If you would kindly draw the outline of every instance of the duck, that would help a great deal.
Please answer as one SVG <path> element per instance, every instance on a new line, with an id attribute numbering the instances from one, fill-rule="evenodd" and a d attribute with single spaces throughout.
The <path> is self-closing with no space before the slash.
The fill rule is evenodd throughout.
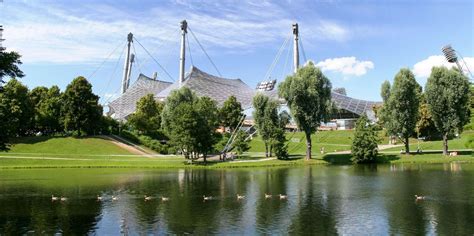
<path id="1" fill-rule="evenodd" d="M 118 199 L 118 197 L 116 196 L 112 196 L 111 200 L 112 198 L 112 201 L 117 201 Z"/>
<path id="2" fill-rule="evenodd" d="M 421 196 L 415 195 L 416 200 L 424 200 L 425 198 L 425 196 Z"/>
<path id="3" fill-rule="evenodd" d="M 51 195 L 51 200 L 53 201 L 57 201 L 58 199 L 58 197 L 56 197 L 53 195 Z"/>
<path id="4" fill-rule="evenodd" d="M 60 199 L 60 201 L 64 201 L 63 202 L 68 200 L 69 199 L 63 196 L 61 196 Z"/>
<path id="5" fill-rule="evenodd" d="M 279 194 L 279 196 L 280 200 L 287 199 L 287 195 L 285 195 Z"/>
<path id="6" fill-rule="evenodd" d="M 102 201 L 103 199 L 103 197 L 98 195 L 97 196 L 97 201 Z"/>
<path id="7" fill-rule="evenodd" d="M 162 195 L 161 200 L 164 201 L 169 201 L 169 197 L 163 197 Z"/>
<path id="8" fill-rule="evenodd" d="M 242 195 L 237 194 L 237 199 L 240 200 L 244 199 L 245 197 L 246 196 Z"/>
<path id="9" fill-rule="evenodd" d="M 144 195 L 144 200 L 147 201 L 152 200 L 152 197 L 150 196 Z"/>
<path id="10" fill-rule="evenodd" d="M 203 195 L 203 200 L 211 200 L 214 198 L 211 196 L 207 196 Z"/>
<path id="11" fill-rule="evenodd" d="M 272 195 L 270 194 L 265 193 L 265 199 L 273 198 L 272 197 Z"/>

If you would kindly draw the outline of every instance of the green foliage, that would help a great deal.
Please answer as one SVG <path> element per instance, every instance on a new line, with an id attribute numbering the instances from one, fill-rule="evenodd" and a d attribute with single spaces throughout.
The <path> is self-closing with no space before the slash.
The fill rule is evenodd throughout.
<path id="1" fill-rule="evenodd" d="M 49 89 L 45 87 L 37 87 L 32 90 L 29 95 L 31 100 L 34 107 L 34 125 L 33 129 L 36 131 L 41 131 L 44 133 L 52 133 L 57 132 L 63 130 L 61 123 L 61 103 L 62 105 L 61 96 L 61 92 L 57 86 L 53 86 Z"/>
<path id="2" fill-rule="evenodd" d="M 456 70 L 443 67 L 433 67 L 430 77 L 428 79 L 425 90 L 428 107 L 432 115 L 433 120 L 437 128 L 443 135 L 443 139 L 444 143 L 443 152 L 446 155 L 448 151 L 448 135 L 454 133 L 461 133 L 463 126 L 469 122 L 469 108 L 470 104 L 469 83 L 468 78 Z"/>
<path id="3" fill-rule="evenodd" d="M 305 132 L 307 143 L 307 150 L 306 159 L 311 159 L 311 133 L 315 132 L 320 125 L 320 123 L 328 120 L 331 113 L 331 84 L 328 78 L 317 68 L 310 62 L 305 67 L 298 69 L 297 73 L 291 76 L 288 76 L 279 86 L 279 95 L 286 100 L 291 112 L 292 116 L 301 130 Z"/>
<path id="4" fill-rule="evenodd" d="M 137 108 L 135 112 L 128 118 L 128 122 L 130 126 L 139 132 L 145 134 L 150 134 L 157 133 L 160 128 L 161 124 L 161 113 L 163 109 L 163 104 L 155 100 L 153 94 L 148 94 L 140 99 L 137 103 Z"/>
<path id="5" fill-rule="evenodd" d="M 92 92 L 92 85 L 83 77 L 81 76 L 74 79 L 67 87 L 63 95 L 62 104 L 63 104 L 62 109 L 65 130 L 76 133 L 80 136 L 84 134 L 94 134 L 99 128 L 100 120 L 102 116 L 102 108 L 98 103 L 99 97 Z"/>
<path id="6" fill-rule="evenodd" d="M 189 88 L 184 87 L 180 89 L 172 91 L 166 101 L 162 114 L 162 126 L 164 131 L 169 138 L 171 143 L 187 158 L 196 159 L 202 155 L 205 159 L 207 154 L 213 150 L 213 146 L 218 140 L 218 135 L 215 133 L 219 123 L 218 114 L 216 103 L 207 97 L 198 98 Z"/>
<path id="7" fill-rule="evenodd" d="M 285 132 L 283 128 L 280 127 L 275 130 L 273 145 L 273 147 L 275 152 L 275 156 L 279 159 L 288 159 L 289 155 L 288 150 L 287 140 L 288 141 L 285 136 Z"/>
<path id="8" fill-rule="evenodd" d="M 289 113 L 285 110 L 283 110 L 283 111 L 279 113 L 279 127 L 283 129 L 285 129 L 286 125 L 288 125 L 290 123 L 291 119 L 291 117 Z"/>
<path id="9" fill-rule="evenodd" d="M 388 102 L 390 95 L 391 86 L 389 81 L 386 80 L 382 83 L 381 88 L 381 96 L 383 100 L 383 102 Z"/>
<path id="10" fill-rule="evenodd" d="M 418 120 L 418 114 L 421 90 L 421 86 L 417 83 L 413 74 L 409 69 L 401 69 L 395 77 L 393 86 L 392 87 L 387 101 L 383 109 L 384 124 L 387 129 L 388 134 L 397 136 L 401 138 L 405 145 L 405 152 L 409 154 L 409 138 L 414 135 L 416 124 Z"/>
<path id="11" fill-rule="evenodd" d="M 275 134 L 275 130 L 279 128 L 279 119 L 277 110 L 278 104 L 267 96 L 260 93 L 253 97 L 253 108 L 254 106 L 253 116 L 256 128 L 264 143 L 265 147 L 265 156 L 267 157 L 272 155 L 272 142 Z"/>
<path id="12" fill-rule="evenodd" d="M 440 133 L 437 129 L 432 118 L 432 116 L 429 109 L 428 110 L 428 105 L 426 101 L 425 94 L 422 94 L 420 103 L 419 112 L 419 118 L 416 125 L 416 131 L 418 135 L 418 137 L 425 137 L 425 140 L 433 140 L 438 138 L 442 136 L 441 135 Z"/>
<path id="13" fill-rule="evenodd" d="M 353 162 L 358 163 L 366 163 L 375 162 L 378 152 L 377 146 L 378 138 L 377 133 L 374 129 L 373 125 L 370 124 L 368 118 L 364 115 L 357 120 L 356 127 L 354 134 L 354 137 L 351 148 L 351 153 Z"/>
<path id="14" fill-rule="evenodd" d="M 235 96 L 230 96 L 223 104 L 222 108 L 219 110 L 220 120 L 221 118 L 221 123 L 224 127 L 228 127 L 232 133 L 238 124 L 243 114 L 243 110 L 240 102 L 238 102 Z"/>
<path id="15" fill-rule="evenodd" d="M 239 130 L 236 135 L 233 146 L 235 147 L 236 152 L 240 155 L 249 150 L 250 148 L 250 144 L 249 146 L 250 141 L 251 140 L 247 139 L 247 134 L 245 131 L 241 130 Z"/>
<path id="16" fill-rule="evenodd" d="M 27 134 L 31 126 L 33 113 L 33 108 L 30 99 L 28 95 L 28 88 L 19 81 L 13 78 L 6 84 L 4 92 L 0 95 L 2 100 L 1 102 L 5 107 L 5 112 L 2 116 L 1 122 L 5 122 L 7 125 L 6 129 L 10 136 L 19 136 Z"/>
<path id="17" fill-rule="evenodd" d="M 0 80 L 2 80 L 5 76 L 9 76 L 10 77 L 15 78 L 19 77 L 20 78 L 24 76 L 23 72 L 19 69 L 18 65 L 22 64 L 21 59 L 20 61 L 21 56 L 17 52 L 11 51 L 13 52 L 7 52 L 2 48 L 0 48 Z"/>

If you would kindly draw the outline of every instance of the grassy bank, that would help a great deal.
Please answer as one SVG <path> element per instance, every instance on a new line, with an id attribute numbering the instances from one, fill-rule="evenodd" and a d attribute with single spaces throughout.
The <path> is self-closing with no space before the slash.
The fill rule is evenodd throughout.
<path id="1" fill-rule="evenodd" d="M 153 156 L 133 155 L 127 150 L 115 144 L 106 138 L 98 137 L 77 138 L 67 137 L 30 137 L 17 139 L 9 152 L 0 152 L 0 169 L 31 168 L 227 168 L 289 166 L 324 164 L 351 164 L 349 154 L 330 154 L 323 155 L 319 154 L 320 147 L 325 147 L 326 152 L 349 150 L 352 137 L 352 131 L 325 131 L 313 135 L 313 159 L 309 161 L 302 160 L 306 148 L 303 133 L 288 133 L 289 145 L 289 151 L 293 155 L 291 160 L 263 160 L 263 144 L 258 137 L 253 139 L 251 143 L 251 151 L 241 159 L 234 162 L 226 162 L 212 161 L 206 164 L 200 161 L 191 164 L 181 156 Z M 468 162 L 474 162 L 472 151 L 462 152 L 458 157 L 445 157 L 439 153 L 425 153 L 418 155 L 401 155 L 396 152 L 401 148 L 397 147 L 379 155 L 378 163 L 446 163 L 455 161 Z M 450 141 L 450 148 L 461 148 L 467 137 L 472 133 L 464 133 L 461 138 Z M 441 148 L 441 141 L 421 143 L 424 150 Z M 415 142 L 413 150 L 415 150 L 417 145 Z"/>

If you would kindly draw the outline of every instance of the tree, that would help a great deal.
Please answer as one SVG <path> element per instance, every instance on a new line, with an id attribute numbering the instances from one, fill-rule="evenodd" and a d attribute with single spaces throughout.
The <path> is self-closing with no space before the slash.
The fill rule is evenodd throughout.
<path id="1" fill-rule="evenodd" d="M 39 110 L 40 108 L 40 103 L 45 100 L 48 96 L 48 88 L 47 88 L 43 86 L 40 86 L 33 89 L 29 92 L 29 96 L 34 113 L 32 124 L 32 128 L 36 131 L 44 131 L 43 117 L 42 116 Z"/>
<path id="2" fill-rule="evenodd" d="M 92 92 L 92 86 L 85 77 L 79 76 L 72 81 L 67 87 L 63 95 L 63 104 L 62 109 L 64 126 L 66 131 L 74 131 L 80 136 L 84 134 L 92 134 L 99 128 L 100 122 L 98 122 L 102 116 L 102 108 L 98 103 L 99 97 Z"/>
<path id="3" fill-rule="evenodd" d="M 397 135 L 405 145 L 405 153 L 409 155 L 409 138 L 414 135 L 415 131 L 416 123 L 418 119 L 419 99 L 420 101 L 421 86 L 417 83 L 413 74 L 409 69 L 401 69 L 395 76 L 393 87 L 391 88 L 387 103 L 385 122 L 388 123 L 387 127 L 389 134 Z"/>
<path id="4" fill-rule="evenodd" d="M 289 156 L 288 151 L 287 140 L 286 138 L 284 129 L 280 127 L 278 127 L 275 131 L 273 137 L 273 143 L 272 145 L 275 151 L 275 156 L 279 159 L 288 159 Z"/>
<path id="5" fill-rule="evenodd" d="M 377 145 L 378 139 L 377 133 L 374 128 L 370 123 L 366 115 L 362 115 L 357 121 L 351 148 L 351 153 L 353 162 L 358 163 L 369 163 L 375 161 L 378 153 Z"/>
<path id="6" fill-rule="evenodd" d="M 47 97 L 40 102 L 37 110 L 38 115 L 41 117 L 40 123 L 44 129 L 45 133 L 51 133 L 58 132 L 64 130 L 62 123 L 61 109 L 62 105 L 62 94 L 58 86 L 53 86 L 47 90 Z"/>
<path id="7" fill-rule="evenodd" d="M 416 132 L 419 137 L 424 137 L 426 141 L 427 140 L 432 140 L 436 138 L 440 137 L 440 134 L 436 127 L 432 118 L 431 112 L 429 111 L 427 102 L 426 101 L 426 95 L 422 94 L 420 98 L 419 117 L 419 118 L 416 124 Z"/>
<path id="8" fill-rule="evenodd" d="M 274 137 L 274 131 L 278 128 L 279 124 L 277 109 L 278 105 L 275 101 L 271 100 L 269 97 L 260 93 L 253 97 L 253 105 L 254 109 L 253 114 L 255 125 L 261 138 L 264 143 L 265 147 L 265 156 L 267 157 L 271 156 L 272 152 L 272 140 Z"/>
<path id="9" fill-rule="evenodd" d="M 291 121 L 291 117 L 289 113 L 285 110 L 283 110 L 283 111 L 279 113 L 279 127 L 283 129 L 283 131 L 290 122 Z"/>
<path id="10" fill-rule="evenodd" d="M 232 133 L 239 123 L 241 119 L 243 114 L 243 110 L 240 102 L 238 102 L 235 96 L 230 96 L 223 104 L 222 108 L 219 110 L 221 122 L 225 129 L 227 127 L 229 128 L 231 133 Z"/>
<path id="11" fill-rule="evenodd" d="M 5 49 L 0 47 L 0 86 L 3 81 L 2 79 L 6 76 L 8 76 L 14 78 L 20 78 L 24 76 L 23 72 L 19 69 L 18 65 L 22 64 L 21 59 L 20 61 L 21 56 L 16 52 L 6 52 Z"/>
<path id="12" fill-rule="evenodd" d="M 469 98 L 470 100 L 469 83 L 468 78 L 455 69 L 448 69 L 444 67 L 433 67 L 431 74 L 427 81 L 425 89 L 428 107 L 432 115 L 433 120 L 436 126 L 443 136 L 443 154 L 448 155 L 448 136 L 456 132 L 460 134 L 464 125 L 469 121 Z"/>
<path id="13" fill-rule="evenodd" d="M 299 69 L 296 74 L 287 77 L 279 86 L 279 95 L 286 100 L 291 112 L 292 116 L 299 128 L 305 132 L 307 149 L 306 154 L 306 158 L 308 161 L 311 157 L 311 134 L 316 132 L 321 122 L 326 122 L 328 119 L 331 112 L 331 83 L 327 77 L 317 68 L 311 62 Z"/>
<path id="14" fill-rule="evenodd" d="M 161 125 L 161 114 L 164 105 L 162 103 L 155 100 L 153 94 L 148 94 L 139 100 L 136 105 L 136 111 L 128 118 L 128 122 L 133 128 L 142 133 L 149 134 L 156 133 L 160 129 Z"/>
<path id="15" fill-rule="evenodd" d="M 213 145 L 218 142 L 216 131 L 219 122 L 216 103 L 207 97 L 198 98 L 196 94 L 192 92 L 189 88 L 184 87 L 180 89 L 172 91 L 165 103 L 162 114 L 162 128 L 169 138 L 172 144 L 181 151 L 185 158 L 193 160 L 203 156 L 205 161 L 208 153 L 213 149 Z"/>
<path id="16" fill-rule="evenodd" d="M 25 135 L 30 130 L 33 117 L 33 108 L 30 99 L 28 95 L 28 88 L 19 81 L 17 79 L 13 78 L 5 85 L 5 89 L 3 93 L 4 99 L 1 103 L 5 103 L 7 108 L 7 112 L 3 118 L 1 122 L 6 122 L 10 131 L 10 135 Z"/>
<path id="17" fill-rule="evenodd" d="M 236 136 L 233 146 L 235 147 L 236 152 L 240 155 L 249 150 L 250 149 L 250 145 L 249 144 L 250 140 L 248 139 L 247 138 L 247 134 L 245 131 L 241 130 L 238 130 Z"/>
<path id="18" fill-rule="evenodd" d="M 386 80 L 386 81 L 383 82 L 381 86 L 381 96 L 383 100 L 384 104 L 386 101 L 387 103 L 390 96 L 390 92 L 391 88 L 390 82 Z"/>

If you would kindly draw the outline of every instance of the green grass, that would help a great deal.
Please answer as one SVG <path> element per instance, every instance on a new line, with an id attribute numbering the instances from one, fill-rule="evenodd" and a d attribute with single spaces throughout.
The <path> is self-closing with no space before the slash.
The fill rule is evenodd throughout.
<path id="1" fill-rule="evenodd" d="M 20 153 L 53 154 L 63 154 L 86 155 L 122 155 L 131 154 L 130 152 L 112 143 L 108 140 L 100 137 L 85 137 L 81 138 L 67 137 L 53 137 L 41 136 L 39 137 L 25 137 L 14 139 L 11 149 L 8 153 Z M 4 152 L 0 152 L 1 156 Z"/>
<path id="2" fill-rule="evenodd" d="M 474 131 L 470 130 L 466 131 L 461 134 L 460 138 L 455 138 L 448 141 L 448 148 L 451 150 L 462 149 L 466 149 L 465 143 L 466 143 L 469 137 L 474 136 Z M 423 150 L 442 150 L 443 146 L 443 142 L 441 141 L 419 141 L 420 148 Z M 410 151 L 414 151 L 417 149 L 418 145 L 418 140 L 410 140 Z M 399 150 L 403 147 L 396 147 L 394 148 L 386 149 L 383 151 L 401 151 Z M 404 143 L 399 143 L 402 144 Z"/>

